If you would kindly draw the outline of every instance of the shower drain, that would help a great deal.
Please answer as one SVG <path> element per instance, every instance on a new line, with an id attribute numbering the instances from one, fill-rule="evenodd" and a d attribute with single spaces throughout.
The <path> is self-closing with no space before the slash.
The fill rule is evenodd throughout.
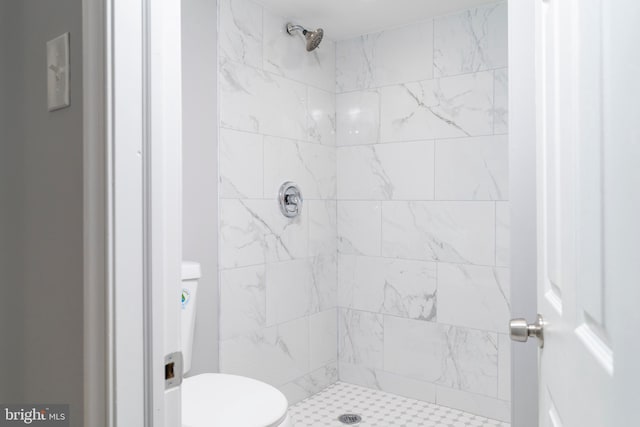
<path id="1" fill-rule="evenodd" d="M 352 425 L 359 424 L 362 420 L 361 416 L 356 414 L 343 414 L 338 417 L 338 420 L 342 423 L 346 425 Z"/>

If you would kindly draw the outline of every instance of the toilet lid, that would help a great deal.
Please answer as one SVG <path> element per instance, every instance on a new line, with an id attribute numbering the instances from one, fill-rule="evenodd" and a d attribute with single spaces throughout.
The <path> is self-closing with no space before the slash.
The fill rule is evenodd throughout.
<path id="1" fill-rule="evenodd" d="M 185 378 L 182 384 L 182 427 L 268 427 L 277 426 L 285 419 L 288 406 L 287 398 L 277 389 L 265 383 L 253 379 L 233 375 L 208 373 Z"/>

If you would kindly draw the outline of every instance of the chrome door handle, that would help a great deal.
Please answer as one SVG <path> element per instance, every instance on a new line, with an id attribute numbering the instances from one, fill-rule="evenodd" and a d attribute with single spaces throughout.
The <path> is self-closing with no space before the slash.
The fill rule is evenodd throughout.
<path id="1" fill-rule="evenodd" d="M 528 341 L 529 336 L 538 338 L 538 344 L 541 349 L 544 345 L 544 335 L 543 331 L 544 327 L 544 321 L 541 315 L 539 313 L 537 316 L 536 322 L 532 324 L 527 323 L 526 319 L 520 318 L 510 320 L 509 325 L 510 337 L 512 341 L 524 342 Z"/>

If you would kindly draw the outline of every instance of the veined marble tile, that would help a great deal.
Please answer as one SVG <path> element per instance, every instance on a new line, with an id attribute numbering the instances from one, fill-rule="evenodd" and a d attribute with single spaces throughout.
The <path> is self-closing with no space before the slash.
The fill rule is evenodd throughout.
<path id="1" fill-rule="evenodd" d="M 436 141 L 435 168 L 435 186 L 436 200 L 502 200 L 508 199 L 508 138 L 505 134 L 498 136 L 486 136 Z"/>
<path id="2" fill-rule="evenodd" d="M 497 391 L 497 334 L 445 325 L 400 318 L 393 316 L 384 316 L 384 370 L 403 376 L 419 380 L 432 382 L 450 387 L 496 397 Z"/>
<path id="3" fill-rule="evenodd" d="M 220 342 L 220 372 L 246 376 L 263 381 L 275 386 L 280 386 L 306 375 L 309 371 L 308 316 L 294 321 L 260 330 L 252 333 Z"/>
<path id="4" fill-rule="evenodd" d="M 265 10 L 263 27 L 264 35 L 263 65 L 265 70 L 281 76 L 335 93 L 335 42 L 325 37 L 319 47 L 311 52 L 306 51 L 306 40 L 300 32 L 296 32 L 293 36 L 289 35 L 286 30 L 287 19 Z"/>
<path id="5" fill-rule="evenodd" d="M 262 43 L 263 37 L 262 18 L 263 8 L 252 1 L 242 0 L 220 0 L 219 5 L 219 42 L 220 56 L 233 61 L 244 63 L 258 68 L 262 68 Z"/>
<path id="6" fill-rule="evenodd" d="M 434 18 L 434 72 L 436 76 L 441 76 L 468 73 L 507 66 L 507 2 L 501 2 L 467 10 L 460 13 Z"/>
<path id="7" fill-rule="evenodd" d="M 511 341 L 508 335 L 504 334 L 498 334 L 498 397 L 499 399 L 511 401 Z"/>
<path id="8" fill-rule="evenodd" d="M 308 132 L 307 121 L 307 87 L 301 84 L 249 66 L 224 60 L 220 65 L 220 123 L 223 127 L 301 140 L 306 140 Z"/>
<path id="9" fill-rule="evenodd" d="M 506 333 L 510 316 L 510 300 L 509 269 L 501 267 L 490 267 L 459 264 L 438 263 L 438 321 L 448 324 L 497 332 Z"/>
<path id="10" fill-rule="evenodd" d="M 260 265 L 220 271 L 220 339 L 225 340 L 241 335 L 250 333 L 266 326 L 266 295 L 265 288 L 266 282 L 265 265 Z"/>
<path id="11" fill-rule="evenodd" d="M 307 200 L 303 206 L 303 210 L 307 210 L 309 225 L 309 255 L 313 257 L 318 255 L 335 256 L 337 252 L 337 205 L 335 200 Z"/>
<path id="12" fill-rule="evenodd" d="M 383 391 L 410 398 L 430 402 L 435 402 L 436 395 L 435 393 L 436 387 L 434 384 L 396 375 L 379 369 L 374 369 L 359 365 L 354 365 L 349 363 L 339 362 L 339 377 L 341 381 Z"/>
<path id="13" fill-rule="evenodd" d="M 219 163 L 221 187 L 221 198 L 261 198 L 263 194 L 263 139 L 262 135 L 246 132 L 227 129 L 220 129 L 220 159 Z"/>
<path id="14" fill-rule="evenodd" d="M 352 290 L 346 290 L 345 294 L 350 296 L 347 307 L 359 310 L 389 314 L 407 318 L 432 321 L 436 321 L 436 268 L 435 263 L 419 261 L 356 256 L 355 267 L 352 271 L 354 278 L 346 278 L 344 283 L 340 282 L 341 286 L 352 286 Z"/>
<path id="15" fill-rule="evenodd" d="M 337 218 L 338 248 L 340 253 L 379 256 L 381 252 L 381 206 L 380 202 L 363 201 L 338 201 L 337 206 Z"/>
<path id="16" fill-rule="evenodd" d="M 510 266 L 510 223 L 511 221 L 510 202 L 496 202 L 496 265 L 508 267 Z"/>
<path id="17" fill-rule="evenodd" d="M 300 186 L 303 197 L 308 200 L 313 199 L 330 199 L 335 198 L 336 188 L 335 148 L 316 144 L 305 143 L 283 138 L 265 137 L 264 142 L 264 196 L 276 200 L 281 184 L 287 181 L 294 181 Z"/>
<path id="18" fill-rule="evenodd" d="M 337 306 L 338 293 L 337 272 L 337 264 L 336 253 L 330 254 L 319 255 L 310 258 L 311 268 L 311 312 L 323 311 Z"/>
<path id="19" fill-rule="evenodd" d="M 337 357 L 337 311 L 336 308 L 320 312 L 310 316 L 309 321 L 310 357 L 310 370 L 318 369 L 325 365 L 336 361 Z"/>
<path id="20" fill-rule="evenodd" d="M 308 227 L 307 216 L 302 215 L 293 219 L 288 219 L 282 215 L 275 200 L 254 200 L 224 199 L 220 202 L 220 237 L 221 243 L 220 250 L 221 268 L 225 269 L 307 257 L 308 251 Z"/>
<path id="21" fill-rule="evenodd" d="M 372 144 L 380 141 L 380 93 L 376 90 L 361 91 L 336 94 L 337 146 L 352 145 Z"/>
<path id="22" fill-rule="evenodd" d="M 338 189 L 338 199 L 363 200 L 432 200 L 434 193 L 433 177 L 434 153 L 433 142 L 429 141 L 402 143 L 366 145 L 343 147 L 338 147 L 337 152 L 338 161 L 337 171 L 339 184 Z"/>
<path id="23" fill-rule="evenodd" d="M 443 372 L 436 382 L 441 385 L 462 390 L 473 392 L 493 397 L 497 397 L 497 353 L 498 341 L 495 333 L 450 326 L 439 325 L 443 330 L 445 339 L 444 358 L 441 368 Z"/>
<path id="24" fill-rule="evenodd" d="M 434 382 L 442 375 L 444 356 L 444 340 L 441 326 L 435 323 L 402 318 L 394 316 L 384 315 L 384 370 L 398 375 L 416 380 Z"/>
<path id="25" fill-rule="evenodd" d="M 511 422 L 511 407 L 510 402 L 485 396 L 483 395 L 446 387 L 438 386 L 436 390 L 436 403 L 440 405 L 459 409 L 485 417 L 507 422 Z"/>
<path id="26" fill-rule="evenodd" d="M 382 202 L 382 256 L 389 257 L 487 265 L 492 265 L 494 261 L 495 234 L 494 202 L 417 202 Z"/>
<path id="27" fill-rule="evenodd" d="M 304 376 L 284 385 L 278 388 L 285 394 L 290 405 L 292 405 L 313 395 L 324 389 L 338 380 L 338 372 L 337 363 L 333 362 Z"/>
<path id="28" fill-rule="evenodd" d="M 318 143 L 325 145 L 332 146 L 336 146 L 336 108 L 335 95 L 333 92 L 329 92 L 312 87 L 308 87 L 308 106 L 307 110 L 309 114 L 308 127 L 308 141 Z"/>
<path id="29" fill-rule="evenodd" d="M 486 135 L 493 133 L 493 71 L 471 74 L 390 86 L 381 89 L 381 141 L 390 142 Z"/>
<path id="30" fill-rule="evenodd" d="M 336 48 L 336 86 L 337 93 L 368 88 L 408 81 L 427 79 L 432 77 L 433 46 L 433 21 L 429 21 L 366 35 L 352 39 L 338 42 Z"/>
<path id="31" fill-rule="evenodd" d="M 338 358 L 340 362 L 345 362 L 364 366 L 372 368 L 382 368 L 383 362 L 383 319 L 382 315 L 354 310 L 339 309 L 338 314 Z"/>
<path id="32" fill-rule="evenodd" d="M 353 299 L 353 292 L 355 285 L 354 281 L 356 276 L 355 272 L 357 256 L 353 255 L 341 254 L 338 257 L 337 267 L 338 275 L 338 306 L 342 308 L 346 308 L 350 306 Z"/>
<path id="33" fill-rule="evenodd" d="M 266 320 L 268 326 L 278 324 L 296 319 L 312 313 L 312 296 L 311 292 L 312 278 L 311 266 L 307 258 L 284 262 L 267 264 L 266 287 Z"/>
<path id="34" fill-rule="evenodd" d="M 508 70 L 505 68 L 494 70 L 494 85 L 495 89 L 494 98 L 494 133 L 499 134 L 508 133 Z"/>

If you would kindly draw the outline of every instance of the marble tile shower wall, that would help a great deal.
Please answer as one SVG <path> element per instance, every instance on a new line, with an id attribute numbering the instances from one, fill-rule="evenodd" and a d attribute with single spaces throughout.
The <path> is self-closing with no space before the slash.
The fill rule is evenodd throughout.
<path id="1" fill-rule="evenodd" d="M 509 317 L 508 145 L 507 128 L 507 8 L 503 1 L 424 22 L 336 43 L 337 186 L 339 379 L 445 405 L 508 421 L 510 410 L 509 346 L 506 327 Z"/>
<path id="2" fill-rule="evenodd" d="M 251 1 L 243 0 L 219 0 L 219 8 L 220 198 L 220 372 L 245 375 L 265 381 L 281 388 L 292 404 L 316 392 L 337 380 L 337 284 L 335 98 L 335 44 L 327 39 L 315 53 L 308 54 L 300 37 L 290 37 L 284 31 L 286 21 Z M 301 187 L 306 201 L 302 215 L 290 221 L 281 214 L 275 201 L 279 186 L 287 180 L 296 181 Z"/>

